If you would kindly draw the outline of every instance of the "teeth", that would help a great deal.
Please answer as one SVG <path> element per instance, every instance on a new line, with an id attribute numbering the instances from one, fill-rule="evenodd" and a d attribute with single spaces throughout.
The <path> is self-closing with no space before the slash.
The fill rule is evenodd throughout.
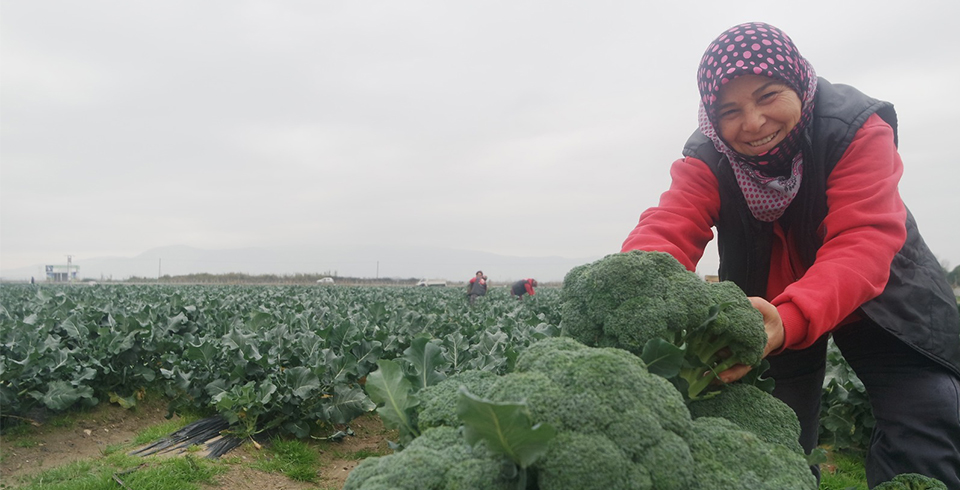
<path id="1" fill-rule="evenodd" d="M 750 146 L 755 147 L 763 145 L 773 140 L 778 133 L 773 133 L 767 137 L 753 142 L 748 143 Z"/>

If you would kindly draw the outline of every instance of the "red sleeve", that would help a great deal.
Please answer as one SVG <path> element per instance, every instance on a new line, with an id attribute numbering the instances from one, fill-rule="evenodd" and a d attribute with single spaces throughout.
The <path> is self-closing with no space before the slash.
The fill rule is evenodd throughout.
<path id="1" fill-rule="evenodd" d="M 694 271 L 707 243 L 713 238 L 712 228 L 719 214 L 720 200 L 717 179 L 706 164 L 698 159 L 688 157 L 674 162 L 670 171 L 672 181 L 669 189 L 661 195 L 658 206 L 648 209 L 641 214 L 639 222 L 623 243 L 621 252 L 633 250 L 660 251 L 669 253 L 689 270 Z"/>
<path id="2" fill-rule="evenodd" d="M 529 281 L 528 281 L 524 283 L 527 293 L 531 296 L 535 295 L 535 293 L 534 289 L 530 283 Z"/>
<path id="3" fill-rule="evenodd" d="M 770 302 L 778 308 L 785 330 L 784 348 L 799 349 L 809 346 L 825 333 L 832 330 L 861 305 L 880 294 L 886 285 L 892 260 L 906 240 L 906 210 L 898 191 L 898 183 L 902 173 L 902 162 L 893 141 L 893 129 L 874 114 L 864 124 L 827 180 L 827 215 L 820 230 L 824 238 L 813 265 L 795 282 L 789 285 Z"/>

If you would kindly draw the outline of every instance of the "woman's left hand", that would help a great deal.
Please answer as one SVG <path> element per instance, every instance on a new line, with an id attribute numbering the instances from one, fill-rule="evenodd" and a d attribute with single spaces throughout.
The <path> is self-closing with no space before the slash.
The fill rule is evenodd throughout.
<path id="1" fill-rule="evenodd" d="M 775 306 L 764 299 L 759 297 L 748 297 L 752 305 L 763 315 L 764 327 L 768 338 L 763 357 L 767 357 L 771 353 L 781 348 L 784 342 L 785 337 L 782 320 Z M 719 373 L 720 380 L 725 383 L 730 383 L 740 379 L 744 376 L 751 370 L 751 366 L 739 364 Z"/>

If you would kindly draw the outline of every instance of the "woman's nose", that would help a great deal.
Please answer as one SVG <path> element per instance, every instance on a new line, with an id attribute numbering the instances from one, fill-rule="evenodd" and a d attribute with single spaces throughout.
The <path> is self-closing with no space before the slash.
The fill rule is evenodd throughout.
<path id="1" fill-rule="evenodd" d="M 765 118 L 761 110 L 754 109 L 745 109 L 743 113 L 742 130 L 749 132 L 759 131 L 765 121 Z"/>

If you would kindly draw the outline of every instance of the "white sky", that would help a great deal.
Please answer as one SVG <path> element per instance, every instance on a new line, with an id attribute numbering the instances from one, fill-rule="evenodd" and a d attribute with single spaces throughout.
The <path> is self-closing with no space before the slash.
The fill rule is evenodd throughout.
<path id="1" fill-rule="evenodd" d="M 133 256 L 155 247 L 178 244 L 210 249 L 321 243 L 425 245 L 525 256 L 589 257 L 617 251 L 644 208 L 654 205 L 669 182 L 668 169 L 696 124 L 696 67 L 707 44 L 724 29 L 744 21 L 767 21 L 787 31 L 821 76 L 896 104 L 905 171 L 900 190 L 932 251 L 951 267 L 960 264 L 960 229 L 958 225 L 960 161 L 953 146 L 960 109 L 960 41 L 957 34 L 960 5 L 956 0 L 895 2 L 859 1 L 756 2 L 370 1 L 103 1 L 1 0 L 0 17 L 0 267 L 5 269 L 102 256 Z M 701 272 L 715 273 L 715 258 L 707 255 Z"/>

